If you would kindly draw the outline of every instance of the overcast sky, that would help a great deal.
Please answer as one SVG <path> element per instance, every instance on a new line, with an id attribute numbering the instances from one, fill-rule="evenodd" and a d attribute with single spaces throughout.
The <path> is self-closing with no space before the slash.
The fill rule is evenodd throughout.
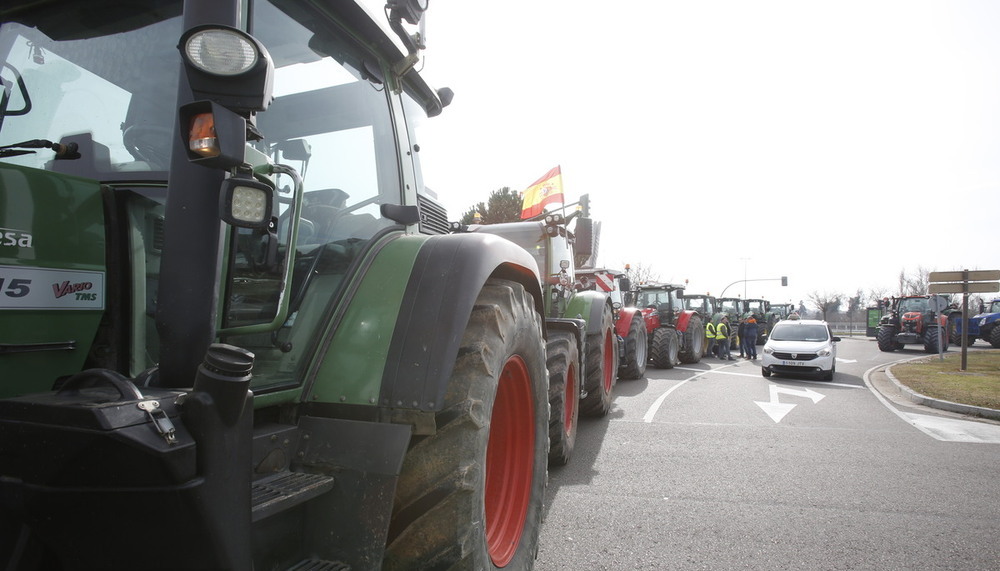
<path id="1" fill-rule="evenodd" d="M 774 280 L 734 284 L 726 293 L 768 298 L 775 302 L 807 300 L 810 292 L 853 293 L 859 288 L 895 290 L 900 270 L 1000 269 L 1000 1 L 695 1 L 657 0 L 616 3 L 575 0 L 509 0 L 501 3 L 435 0 L 430 5 L 423 73 L 434 85 L 454 88 L 455 100 L 421 135 L 424 177 L 448 207 L 452 220 L 501 186 L 523 190 L 551 168 L 561 164 L 568 202 L 589 193 L 593 217 L 603 223 L 599 263 L 615 267 L 643 265 L 665 281 L 689 282 L 689 292 L 718 294 L 733 281 L 789 277 L 787 289 Z"/>

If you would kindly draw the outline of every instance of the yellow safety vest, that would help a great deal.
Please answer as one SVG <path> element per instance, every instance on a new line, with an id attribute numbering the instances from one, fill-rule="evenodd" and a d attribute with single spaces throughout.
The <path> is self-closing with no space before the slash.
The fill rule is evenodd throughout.
<path id="1" fill-rule="evenodd" d="M 724 323 L 720 322 L 717 326 L 716 331 L 716 340 L 723 340 L 728 338 L 728 326 Z"/>
<path id="2" fill-rule="evenodd" d="M 705 336 L 709 339 L 714 339 L 716 335 L 716 329 L 715 325 L 710 320 L 706 325 L 705 332 Z"/>

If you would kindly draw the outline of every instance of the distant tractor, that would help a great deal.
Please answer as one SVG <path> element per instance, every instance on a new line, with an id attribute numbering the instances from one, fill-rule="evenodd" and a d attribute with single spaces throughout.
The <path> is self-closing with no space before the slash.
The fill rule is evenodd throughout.
<path id="1" fill-rule="evenodd" d="M 585 268 L 577 271 L 577 289 L 582 290 L 595 290 L 602 291 L 610 297 L 614 310 L 616 332 L 621 341 L 618 379 L 631 380 L 642 378 L 646 370 L 648 358 L 648 336 L 641 311 L 630 304 L 627 297 L 631 297 L 631 283 L 626 272 L 602 268 Z"/>
<path id="2" fill-rule="evenodd" d="M 766 341 L 770 331 L 774 324 L 777 320 L 770 313 L 771 303 L 764 299 L 745 299 L 745 311 L 743 315 L 745 317 L 753 315 L 758 324 L 758 334 L 755 343 L 762 346 Z"/>
<path id="3" fill-rule="evenodd" d="M 648 350 L 653 367 L 668 369 L 673 368 L 678 362 L 687 363 L 695 363 L 701 360 L 705 340 L 704 323 L 700 313 L 685 309 L 681 300 L 684 286 L 677 284 L 643 284 L 636 289 L 636 306 L 641 310 L 649 338 Z"/>
<path id="4" fill-rule="evenodd" d="M 943 310 L 948 306 L 947 299 L 937 295 L 893 297 L 886 313 L 881 318 L 877 335 L 877 345 L 882 352 L 890 352 L 901 349 L 907 344 L 923 344 L 925 352 L 934 353 L 948 348 L 949 336 L 947 331 L 948 317 Z"/>
<path id="5" fill-rule="evenodd" d="M 794 304 L 771 304 L 770 309 L 770 313 L 774 315 L 777 320 L 787 319 L 792 312 L 796 310 Z"/>
<path id="6" fill-rule="evenodd" d="M 705 294 L 689 294 L 685 293 L 682 298 L 682 301 L 685 309 L 698 313 L 702 318 L 703 324 L 709 323 L 718 311 L 718 304 L 715 297 Z M 708 343 L 703 343 L 702 357 L 707 353 Z"/>
<path id="7" fill-rule="evenodd" d="M 1000 298 L 992 300 L 987 306 L 980 306 L 980 312 L 969 319 L 966 335 L 967 345 L 972 346 L 977 338 L 989 343 L 993 348 L 1000 348 L 1000 309 Z M 956 345 L 960 344 L 963 330 L 961 318 L 955 320 L 955 326 L 951 331 L 951 342 Z"/>
<path id="8" fill-rule="evenodd" d="M 730 326 L 730 348 L 735 349 L 738 345 L 736 331 L 737 333 L 737 325 L 741 316 L 746 312 L 746 306 L 744 300 L 740 298 L 717 298 L 718 307 L 717 305 L 718 312 L 712 318 L 713 323 L 718 324 L 723 315 L 728 317 Z"/>

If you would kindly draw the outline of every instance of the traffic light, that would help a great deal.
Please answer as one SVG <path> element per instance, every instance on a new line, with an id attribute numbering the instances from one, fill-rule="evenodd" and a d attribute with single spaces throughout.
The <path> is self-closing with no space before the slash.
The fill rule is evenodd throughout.
<path id="1" fill-rule="evenodd" d="M 788 281 L 787 276 L 782 276 L 781 279 L 781 284 L 782 286 L 786 286 L 788 285 Z"/>
<path id="2" fill-rule="evenodd" d="M 589 210 L 589 194 L 585 194 L 580 196 L 579 203 L 582 216 L 589 218 L 590 213 Z"/>

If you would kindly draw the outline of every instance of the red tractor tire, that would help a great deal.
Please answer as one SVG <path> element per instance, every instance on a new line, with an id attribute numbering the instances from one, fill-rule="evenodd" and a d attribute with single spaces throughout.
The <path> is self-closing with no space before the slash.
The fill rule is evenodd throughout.
<path id="1" fill-rule="evenodd" d="M 617 379 L 618 359 L 617 351 L 618 347 L 611 307 L 605 304 L 603 311 L 600 332 L 587 335 L 586 362 L 586 378 L 584 382 L 584 389 L 588 395 L 580 402 L 580 413 L 589 417 L 604 417 L 610 412 L 612 401 L 612 391 Z"/>
<path id="2" fill-rule="evenodd" d="M 550 442 L 549 465 L 566 465 L 572 455 L 575 444 L 579 414 L 580 379 L 579 374 L 579 351 L 576 336 L 570 332 L 550 330 L 546 353 L 549 378 L 549 400 L 551 415 L 549 422 L 549 436 Z"/>
<path id="3" fill-rule="evenodd" d="M 534 298 L 519 283 L 491 278 L 481 290 L 469 320 L 440 411 L 436 415 L 437 430 L 431 435 L 413 437 L 403 463 L 396 488 L 383 569 L 441 568 L 496 569 L 528 569 L 533 564 L 538 544 L 547 471 L 549 406 L 541 316 L 535 310 Z"/>

